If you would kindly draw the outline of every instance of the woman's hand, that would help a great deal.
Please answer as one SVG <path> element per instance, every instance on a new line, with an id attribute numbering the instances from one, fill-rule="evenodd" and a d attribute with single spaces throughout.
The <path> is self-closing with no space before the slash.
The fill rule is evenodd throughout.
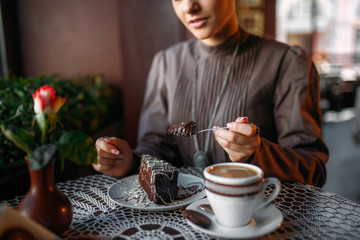
<path id="1" fill-rule="evenodd" d="M 224 149 L 229 155 L 230 160 L 233 162 L 244 162 L 259 148 L 260 144 L 259 128 L 255 125 L 249 122 L 247 117 L 238 117 L 235 122 L 228 123 L 229 131 L 227 130 L 219 129 L 214 131 L 215 137 L 217 141 Z"/>
<path id="2" fill-rule="evenodd" d="M 125 141 L 118 138 L 112 137 L 102 137 L 97 140 L 95 144 L 97 152 L 97 164 L 93 164 L 93 168 L 97 171 L 112 176 L 123 176 L 127 174 L 132 169 L 134 162 L 132 152 L 129 144 Z"/>

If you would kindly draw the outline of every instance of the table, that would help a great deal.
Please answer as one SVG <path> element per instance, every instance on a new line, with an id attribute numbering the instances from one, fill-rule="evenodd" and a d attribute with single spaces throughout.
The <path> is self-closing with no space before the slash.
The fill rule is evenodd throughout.
<path id="1" fill-rule="evenodd" d="M 109 198 L 106 190 L 119 179 L 101 174 L 96 174 L 74 180 L 58 183 L 57 187 L 70 198 L 73 206 L 73 221 L 69 229 L 64 234 L 64 239 L 85 239 L 89 236 L 103 237 L 105 239 L 170 239 L 178 240 L 185 239 L 216 239 L 191 227 L 182 215 L 182 209 L 173 210 L 162 212 L 152 212 L 136 210 L 120 206 Z M 360 239 L 360 205 L 337 195 L 325 191 L 319 188 L 298 183 L 283 183 L 281 192 L 275 200 L 274 205 L 282 212 L 284 220 L 282 224 L 278 229 L 258 239 Z M 198 168 L 180 168 L 180 172 L 202 177 L 202 170 Z M 19 196 L 7 202 L 12 206 L 16 207 L 23 197 Z"/>

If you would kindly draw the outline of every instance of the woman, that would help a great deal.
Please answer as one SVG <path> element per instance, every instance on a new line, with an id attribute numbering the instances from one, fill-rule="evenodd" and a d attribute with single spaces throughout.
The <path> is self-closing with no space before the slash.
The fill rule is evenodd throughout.
<path id="1" fill-rule="evenodd" d="M 113 137 L 99 138 L 96 143 L 98 154 L 98 163 L 94 165 L 94 169 L 108 175 L 123 176 L 134 170 L 139 163 L 139 156 L 144 153 L 166 160 L 175 165 L 200 166 L 227 161 L 252 163 L 261 167 L 267 176 L 275 176 L 282 180 L 300 182 L 320 186 L 325 183 L 326 175 L 325 165 L 328 159 L 328 151 L 321 137 L 321 118 L 318 74 L 310 58 L 302 49 L 248 34 L 238 26 L 236 14 L 236 0 L 173 0 L 172 4 L 178 18 L 196 38 L 176 45 L 158 53 L 154 58 L 148 78 L 146 91 L 139 124 L 138 146 L 132 151 L 126 141 Z M 226 126 L 230 129 L 219 129 L 189 137 L 170 136 L 165 133 L 171 125 L 190 120 L 195 120 L 198 130 L 218 126 Z"/>

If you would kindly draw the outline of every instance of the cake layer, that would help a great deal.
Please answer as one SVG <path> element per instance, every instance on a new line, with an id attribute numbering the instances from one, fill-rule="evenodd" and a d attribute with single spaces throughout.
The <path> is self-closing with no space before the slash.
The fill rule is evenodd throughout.
<path id="1" fill-rule="evenodd" d="M 141 158 L 141 162 L 139 172 L 139 181 L 140 185 L 148 195 L 150 200 L 158 204 L 164 204 L 177 200 L 178 190 L 177 182 L 178 178 L 178 170 L 169 163 L 163 160 L 158 159 L 149 155 L 144 154 Z"/>

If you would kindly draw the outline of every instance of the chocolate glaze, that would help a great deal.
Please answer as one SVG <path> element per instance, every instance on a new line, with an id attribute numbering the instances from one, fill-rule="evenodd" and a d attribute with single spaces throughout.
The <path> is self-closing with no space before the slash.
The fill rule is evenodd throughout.
<path id="1" fill-rule="evenodd" d="M 185 187 L 181 185 L 180 184 L 177 198 L 178 200 L 182 200 L 190 197 L 196 194 L 204 189 L 204 187 L 203 183 L 199 182 L 195 182 Z"/>
<path id="2" fill-rule="evenodd" d="M 193 121 L 189 121 L 187 122 L 183 122 L 179 124 L 174 125 L 169 128 L 167 132 L 170 135 L 183 136 L 188 137 L 196 133 L 196 123 Z"/>

